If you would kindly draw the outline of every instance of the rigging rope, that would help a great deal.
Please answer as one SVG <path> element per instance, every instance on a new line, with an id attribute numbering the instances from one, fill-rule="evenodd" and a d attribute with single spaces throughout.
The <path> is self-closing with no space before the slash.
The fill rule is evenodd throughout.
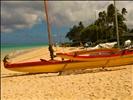
<path id="1" fill-rule="evenodd" d="M 29 19 L 30 20 L 32 13 L 32 8 L 29 8 L 29 10 L 27 12 L 25 8 L 23 11 L 28 13 L 26 14 L 28 15 L 26 19 L 27 23 Z M 24 31 L 27 29 L 23 29 L 21 30 L 17 30 L 18 32 L 22 32 L 22 34 L 19 34 L 26 37 L 28 33 L 29 32 Z M 18 50 L 13 50 L 13 52 L 8 52 L 13 54 L 10 56 L 10 61 L 11 63 L 13 59 L 15 55 L 15 54 L 17 51 Z M 16 46 L 17 48 L 20 42 L 20 40 L 18 40 L 18 44 L 17 42 Z M 36 0 L 31 3 L 34 4 Z M 7 22 L 10 23 L 10 21 Z M 24 34 L 25 33 L 27 34 Z"/>
<path id="2" fill-rule="evenodd" d="M 54 14 L 52 12 L 50 4 L 49 7 L 50 11 L 49 9 L 50 14 L 49 15 L 51 21 L 51 18 L 53 18 L 53 22 L 55 26 L 55 28 L 59 36 L 61 41 L 62 41 L 61 43 L 63 44 L 62 37 L 61 33 L 60 35 L 59 32 L 60 34 L 58 26 L 56 22 Z M 64 47 L 62 45 L 62 49 L 65 54 L 65 52 Z M 51 17 L 51 16 L 52 16 L 52 17 Z"/>
<path id="3" fill-rule="evenodd" d="M 30 19 L 32 9 L 31 11 L 31 7 L 28 12 L 28 15 L 27 22 L 29 18 Z M 17 50 L 14 50 L 10 59 L 10 62 L 12 62 L 12 58 L 14 57 L 15 53 Z M 19 45 L 20 41 L 20 39 L 16 45 L 16 47 Z M 17 31 L 23 32 L 26 30 L 24 29 L 23 30 L 19 30 Z M 26 34 L 23 35 L 26 36 Z M 10 22 L 9 20 L 8 23 Z M 25 10 L 25 12 L 26 12 L 26 11 Z"/>
<path id="4" fill-rule="evenodd" d="M 17 62 L 20 62 L 32 59 L 32 58 L 39 57 L 39 56 L 48 54 L 50 53 L 45 53 L 35 56 L 28 58 Z"/>

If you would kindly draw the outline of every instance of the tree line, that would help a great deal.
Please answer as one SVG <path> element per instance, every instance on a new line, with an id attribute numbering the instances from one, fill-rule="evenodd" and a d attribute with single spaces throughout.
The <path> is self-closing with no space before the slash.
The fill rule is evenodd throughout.
<path id="1" fill-rule="evenodd" d="M 78 22 L 80 23 L 77 25 L 75 25 L 71 28 L 70 29 L 68 33 L 67 31 L 66 38 L 67 38 L 73 42 L 86 42 L 90 41 L 94 43 L 94 42 L 97 43 L 110 42 L 117 41 L 115 18 L 115 8 L 113 4 L 109 4 L 107 8 L 107 13 L 106 11 L 102 11 L 98 13 L 98 17 L 92 24 L 87 26 L 87 27 L 84 26 L 82 22 Z M 133 33 L 133 29 L 128 29 L 126 23 L 125 24 L 126 19 L 125 17 L 127 12 L 126 8 L 122 8 L 121 12 L 117 9 L 118 28 L 120 40 L 120 44 L 122 45 L 124 41 L 123 34 L 128 33 Z M 133 36 L 132 39 L 133 41 Z"/>

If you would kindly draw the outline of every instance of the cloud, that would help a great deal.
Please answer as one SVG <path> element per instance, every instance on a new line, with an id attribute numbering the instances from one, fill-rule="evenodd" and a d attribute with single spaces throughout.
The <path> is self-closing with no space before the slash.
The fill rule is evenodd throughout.
<path id="1" fill-rule="evenodd" d="M 133 9 L 129 9 L 128 12 L 127 16 L 126 14 L 126 19 L 125 23 L 127 24 L 130 29 L 133 29 Z"/>
<path id="2" fill-rule="evenodd" d="M 8 28 L 5 26 L 1 26 L 1 31 L 5 33 L 9 33 L 13 32 L 13 29 L 8 27 Z"/>
<path id="3" fill-rule="evenodd" d="M 26 2 L 22 1 L 2 1 L 2 5 L 1 20 L 2 24 L 1 25 L 2 32 L 3 32 L 7 33 L 12 32 L 17 29 L 31 28 L 32 27 L 36 24 L 42 23 L 41 22 L 43 18 L 41 17 L 45 15 L 42 15 L 42 10 L 41 10 L 39 5 L 41 4 L 38 4 L 40 2 L 37 2 L 38 8 L 35 4 L 31 3 L 33 2 L 25 1 Z"/>
<path id="4" fill-rule="evenodd" d="M 55 25 L 59 27 L 63 27 L 68 26 L 70 27 L 74 25 L 80 23 L 78 22 L 82 21 L 84 25 L 89 25 L 93 23 L 95 19 L 96 18 L 94 17 L 98 18 L 98 13 L 101 11 L 106 11 L 109 4 L 113 3 L 113 1 L 49 1 L 48 4 L 50 22 Z M 9 33 L 15 31 L 13 30 L 28 28 L 32 28 L 34 25 L 42 23 L 43 20 L 45 20 L 45 14 L 43 1 L 2 1 L 1 18 L 1 26 L 2 32 Z M 128 12 L 126 16 L 127 21 L 126 22 L 129 27 L 132 28 L 133 24 L 133 8 L 132 10 L 133 1 L 117 1 L 116 4 L 120 12 L 122 8 L 126 8 Z M 97 14 L 95 17 L 95 12 Z"/>
<path id="5" fill-rule="evenodd" d="M 96 18 L 98 18 L 98 13 L 101 11 L 107 11 L 107 6 L 110 4 L 114 4 L 114 1 L 64 1 L 56 2 L 50 1 L 52 2 L 49 2 L 50 7 L 50 11 L 51 11 L 53 15 L 50 16 L 54 16 L 56 20 L 55 20 L 58 24 L 59 26 L 70 25 L 68 26 L 72 25 L 70 26 L 77 24 L 81 21 L 82 21 L 84 25 L 89 25 L 93 23 Z M 116 4 L 117 7 L 120 12 L 121 12 L 122 8 L 126 8 L 128 12 L 126 16 L 125 16 L 127 20 L 126 25 L 127 23 L 127 26 L 131 28 L 131 24 L 133 24 L 132 22 L 133 20 L 131 14 L 133 14 L 133 9 L 131 12 L 132 4 L 133 6 L 133 1 L 117 1 Z M 52 22 L 54 22 L 53 19 Z"/>
<path id="6" fill-rule="evenodd" d="M 122 8 L 126 8 L 127 12 L 128 12 L 125 17 L 127 21 L 124 22 L 127 24 L 128 28 L 131 28 L 129 29 L 133 28 L 133 1 L 117 1 L 116 5 L 117 7 L 118 8 L 119 8 L 120 13 L 122 9 Z"/>

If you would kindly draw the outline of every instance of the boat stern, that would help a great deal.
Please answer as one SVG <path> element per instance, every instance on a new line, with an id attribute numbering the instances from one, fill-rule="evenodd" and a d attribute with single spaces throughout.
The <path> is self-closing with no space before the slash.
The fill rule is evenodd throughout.
<path id="1" fill-rule="evenodd" d="M 10 65 L 10 63 L 9 58 L 10 60 L 9 55 L 6 55 L 3 60 L 4 66 L 6 69 L 6 66 Z"/>

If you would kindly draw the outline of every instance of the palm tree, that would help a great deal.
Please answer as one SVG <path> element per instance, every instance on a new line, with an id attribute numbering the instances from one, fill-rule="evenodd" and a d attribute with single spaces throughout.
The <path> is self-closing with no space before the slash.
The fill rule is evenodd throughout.
<path id="1" fill-rule="evenodd" d="M 106 26 L 107 13 L 104 11 L 103 12 L 99 12 L 99 16 L 98 20 L 99 24 L 105 25 Z"/>
<path id="2" fill-rule="evenodd" d="M 116 25 L 115 12 L 115 8 L 113 4 L 109 4 L 107 8 L 107 12 L 105 11 L 103 11 L 99 12 L 98 17 L 95 21 L 94 24 L 92 24 L 88 26 L 85 29 L 84 26 L 80 21 L 78 25 L 74 25 L 67 34 L 66 37 L 71 40 L 74 41 L 90 41 L 95 42 L 99 39 L 105 40 L 106 39 L 116 40 L 117 35 L 116 34 Z M 125 16 L 127 12 L 125 8 L 123 8 L 121 13 L 120 14 L 118 10 L 116 10 L 118 23 L 118 28 L 120 35 L 120 36 L 125 32 L 127 31 L 127 27 L 124 21 L 126 20 L 124 14 Z"/>
<path id="3" fill-rule="evenodd" d="M 127 14 L 125 13 L 128 13 L 126 9 L 127 8 L 122 8 L 122 11 L 121 12 L 123 16 Z"/>
<path id="4" fill-rule="evenodd" d="M 115 9 L 113 4 L 110 4 L 107 8 L 107 18 L 109 19 L 107 19 L 109 23 L 109 24 L 113 24 L 111 23 L 114 22 L 115 16 Z"/>
<path id="5" fill-rule="evenodd" d="M 74 41 L 72 42 L 80 41 L 81 40 L 80 36 L 84 28 L 84 26 L 82 22 L 79 22 L 78 26 L 76 25 L 74 25 L 72 29 L 71 27 L 69 32 L 67 32 L 66 38 L 69 38 L 67 39 Z"/>

